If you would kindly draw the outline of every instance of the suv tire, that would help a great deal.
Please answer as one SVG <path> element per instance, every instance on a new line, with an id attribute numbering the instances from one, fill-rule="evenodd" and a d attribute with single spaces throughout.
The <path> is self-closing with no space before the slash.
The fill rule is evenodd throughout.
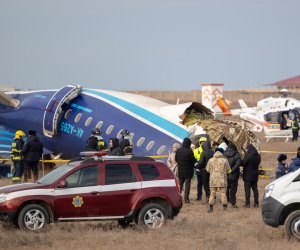
<path id="1" fill-rule="evenodd" d="M 165 208 L 161 205 L 157 203 L 150 203 L 143 206 L 138 215 L 138 224 L 140 228 L 147 229 L 157 229 L 161 227 L 162 225 L 166 223 L 167 217 L 167 213 Z"/>
<path id="2" fill-rule="evenodd" d="M 288 238 L 294 238 L 298 240 L 300 240 L 300 210 L 297 210 L 289 214 L 285 221 L 284 227 L 284 231 Z"/>
<path id="3" fill-rule="evenodd" d="M 39 230 L 43 228 L 47 225 L 49 224 L 49 214 L 47 210 L 42 206 L 38 204 L 31 204 L 24 206 L 19 213 L 17 219 L 17 224 L 20 229 L 32 230 L 33 231 Z"/>

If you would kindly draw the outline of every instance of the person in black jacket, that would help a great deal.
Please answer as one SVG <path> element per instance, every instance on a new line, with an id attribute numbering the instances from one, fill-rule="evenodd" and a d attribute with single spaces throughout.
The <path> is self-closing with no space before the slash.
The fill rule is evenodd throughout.
<path id="1" fill-rule="evenodd" d="M 117 138 L 110 138 L 109 145 L 110 148 L 109 153 L 108 155 L 111 156 L 122 156 L 123 154 L 123 152 L 120 146 L 119 145 L 119 139 Z"/>
<path id="2" fill-rule="evenodd" d="M 247 152 L 246 152 L 241 164 L 243 167 L 243 177 L 245 193 L 245 207 L 249 208 L 250 206 L 251 187 L 254 194 L 254 207 L 258 207 L 259 205 L 258 199 L 259 197 L 257 186 L 258 179 L 258 175 L 259 171 L 258 172 L 259 165 L 261 161 L 261 157 L 256 148 L 251 144 L 250 143 L 247 147 Z"/>
<path id="3" fill-rule="evenodd" d="M 132 136 L 128 130 L 127 129 L 123 129 L 120 134 L 122 135 L 122 140 L 120 142 L 120 146 L 123 151 L 123 154 L 126 155 L 133 155 L 133 149 L 132 140 Z"/>
<path id="4" fill-rule="evenodd" d="M 180 188 L 180 192 L 182 192 L 183 187 L 183 183 L 185 185 L 184 188 L 184 199 L 185 203 L 191 203 L 189 199 L 190 189 L 191 180 L 194 174 L 194 165 L 196 161 L 192 149 L 190 148 L 191 144 L 191 140 L 189 138 L 185 138 L 183 141 L 182 146 L 176 151 L 175 158 L 176 163 L 177 161 L 178 167 L 178 176 Z"/>
<path id="5" fill-rule="evenodd" d="M 202 174 L 202 181 L 206 195 L 206 201 L 208 204 L 208 202 L 210 195 L 209 178 L 210 174 L 207 172 L 206 167 L 209 160 L 210 159 L 212 158 L 215 152 L 214 151 L 211 147 L 211 142 L 208 140 L 202 144 L 202 147 L 203 151 L 201 155 L 200 159 L 197 165 L 197 168 L 200 169 L 200 170 Z"/>
<path id="6" fill-rule="evenodd" d="M 224 155 L 228 160 L 231 169 L 228 173 L 228 179 L 227 177 L 228 182 L 227 191 L 227 198 L 229 202 L 230 202 L 233 208 L 237 208 L 236 203 L 236 196 L 238 185 L 239 173 L 241 162 L 241 158 L 239 153 L 236 147 L 232 142 L 228 142 L 228 148 L 225 150 Z"/>
<path id="7" fill-rule="evenodd" d="M 30 173 L 32 170 L 33 174 L 33 178 L 34 182 L 36 182 L 38 178 L 38 165 L 39 161 L 42 156 L 43 152 L 43 145 L 40 141 L 38 137 L 36 135 L 36 131 L 34 130 L 29 130 L 28 135 L 29 133 L 29 137 L 24 146 L 20 154 L 23 156 L 24 164 L 24 181 L 26 182 L 28 181 L 28 177 L 32 175 Z"/>

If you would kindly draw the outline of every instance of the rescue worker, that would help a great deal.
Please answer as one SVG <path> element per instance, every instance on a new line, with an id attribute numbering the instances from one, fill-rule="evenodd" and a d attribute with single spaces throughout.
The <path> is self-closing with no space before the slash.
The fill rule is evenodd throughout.
<path id="1" fill-rule="evenodd" d="M 227 174 L 230 170 L 229 162 L 228 161 L 223 155 L 220 151 L 217 150 L 214 154 L 212 158 L 208 161 L 206 168 L 207 171 L 210 175 L 210 188 L 209 207 L 207 212 L 211 213 L 212 211 L 213 213 L 213 208 L 216 198 L 216 192 L 219 191 L 221 195 L 221 201 L 223 205 L 223 210 L 227 210 L 227 201 L 226 192 L 228 183 L 227 182 Z"/>
<path id="2" fill-rule="evenodd" d="M 43 152 L 43 145 L 40 141 L 38 137 L 36 135 L 36 131 L 34 130 L 29 130 L 28 134 L 29 138 L 26 142 L 23 148 L 20 153 L 23 157 L 24 165 L 24 180 L 26 183 L 31 176 L 31 170 L 33 173 L 33 180 L 35 183 L 38 179 L 38 165 L 39 161 L 42 156 Z"/>
<path id="3" fill-rule="evenodd" d="M 24 142 L 23 138 L 25 135 L 25 134 L 22 130 L 18 130 L 15 134 L 15 137 L 12 143 L 11 153 L 11 157 L 14 165 L 14 171 L 12 179 L 12 181 L 21 181 L 22 175 L 23 175 L 24 167 L 22 157 L 20 153 L 23 148 L 24 144 Z"/>
<path id="4" fill-rule="evenodd" d="M 88 151 L 108 151 L 108 148 L 107 143 L 106 143 L 101 135 L 102 132 L 101 131 L 99 128 L 95 128 L 92 130 L 92 134 L 88 139 L 85 146 L 85 150 Z"/>
<path id="5" fill-rule="evenodd" d="M 224 154 L 228 161 L 230 166 L 230 169 L 229 174 L 227 178 L 228 182 L 227 189 L 227 198 L 228 200 L 231 204 L 233 208 L 237 208 L 236 203 L 236 195 L 238 187 L 238 181 L 240 173 L 241 158 L 239 153 L 236 147 L 233 143 L 229 141 L 228 144 L 227 143 L 228 139 L 224 140 L 226 143 L 228 146 Z"/>
<path id="6" fill-rule="evenodd" d="M 202 172 L 198 166 L 199 161 L 201 157 L 201 155 L 203 151 L 202 144 L 207 141 L 207 138 L 203 136 L 202 135 L 199 139 L 199 147 L 193 150 L 194 156 L 197 162 L 196 167 L 197 186 L 197 197 L 196 199 L 197 201 L 201 201 L 202 197 L 202 191 L 203 183 Z M 206 194 L 206 198 L 208 198 L 207 193 Z"/>
<path id="7" fill-rule="evenodd" d="M 110 138 L 109 144 L 110 148 L 108 155 L 111 156 L 122 156 L 123 154 L 123 152 L 120 146 L 119 145 L 119 139 L 117 138 Z"/>
<path id="8" fill-rule="evenodd" d="M 177 162 L 178 166 L 178 176 L 180 188 L 180 193 L 181 193 L 183 189 L 183 185 L 185 185 L 184 190 L 184 202 L 187 204 L 191 203 L 189 198 L 190 190 L 191 179 L 192 179 L 194 172 L 194 165 L 196 161 L 193 152 L 191 148 L 191 140 L 188 138 L 184 138 L 182 145 L 176 152 L 175 157 L 175 161 Z"/>
<path id="9" fill-rule="evenodd" d="M 259 205 L 259 195 L 257 187 L 259 170 L 258 172 L 260 161 L 261 163 L 261 157 L 257 150 L 256 149 L 252 144 L 248 144 L 250 145 L 247 145 L 247 151 L 241 163 L 243 167 L 243 176 L 245 195 L 245 203 L 244 207 L 248 208 L 250 207 L 250 203 L 251 189 L 252 189 L 254 196 L 254 207 L 258 207 Z"/>
<path id="10" fill-rule="evenodd" d="M 299 124 L 297 118 L 297 116 L 295 115 L 292 122 L 292 134 L 293 136 L 292 141 L 297 141 L 299 133 Z"/>
<path id="11" fill-rule="evenodd" d="M 207 172 L 206 167 L 208 162 L 213 156 L 215 152 L 214 151 L 211 146 L 211 142 L 208 140 L 202 144 L 202 147 L 203 151 L 197 167 L 201 170 L 202 179 L 202 183 L 206 194 L 206 201 L 208 204 L 209 200 L 210 194 L 210 189 L 209 184 L 210 174 Z"/>
<path id="12" fill-rule="evenodd" d="M 132 137 L 130 134 L 130 133 L 127 129 L 123 129 L 120 134 L 122 135 L 122 141 L 120 142 L 120 146 L 123 151 L 123 154 L 126 155 L 133 155 Z"/>

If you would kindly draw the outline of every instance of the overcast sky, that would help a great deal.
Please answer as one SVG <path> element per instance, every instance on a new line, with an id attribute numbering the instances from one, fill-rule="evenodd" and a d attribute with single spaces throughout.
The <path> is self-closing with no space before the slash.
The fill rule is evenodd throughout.
<path id="1" fill-rule="evenodd" d="M 21 88 L 59 88 L 67 84 L 80 84 L 87 87 L 121 90 L 194 90 L 200 88 L 200 82 L 225 83 L 225 89 L 260 88 L 262 84 L 271 83 L 300 74 L 300 13 L 300 1 L 294 0 L 83 0 L 0 0 L 0 85 Z"/>

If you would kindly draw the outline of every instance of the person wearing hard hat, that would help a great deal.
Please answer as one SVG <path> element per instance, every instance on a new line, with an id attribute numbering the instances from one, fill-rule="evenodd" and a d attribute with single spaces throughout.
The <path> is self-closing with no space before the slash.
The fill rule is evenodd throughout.
<path id="1" fill-rule="evenodd" d="M 199 201 L 201 201 L 202 197 L 202 187 L 204 186 L 203 183 L 202 172 L 198 166 L 199 161 L 201 157 L 201 155 L 203 151 L 202 144 L 207 141 L 207 138 L 203 136 L 199 138 L 199 147 L 193 150 L 194 156 L 196 160 L 196 167 L 197 185 L 197 196 L 196 200 Z M 210 195 L 206 196 L 209 197 L 209 196 Z"/>
<path id="2" fill-rule="evenodd" d="M 22 148 L 23 150 L 24 143 L 23 136 L 24 138 L 25 134 L 22 130 L 18 130 L 17 132 L 16 130 L 14 141 L 13 139 L 11 150 L 11 158 L 13 162 L 14 166 L 14 172 L 13 174 L 12 181 L 21 181 L 21 180 L 23 173 L 24 168 L 23 161 L 21 154 L 20 155 Z"/>
<path id="3" fill-rule="evenodd" d="M 120 134 L 122 137 L 122 141 L 120 141 L 120 146 L 123 151 L 123 154 L 126 155 L 133 155 L 133 149 L 132 136 L 128 130 L 127 129 L 123 129 L 120 133 Z"/>
<path id="4" fill-rule="evenodd" d="M 85 150 L 88 151 L 108 151 L 108 147 L 107 143 L 106 143 L 101 135 L 102 131 L 97 127 L 92 130 L 92 134 L 88 139 L 85 146 Z"/>

